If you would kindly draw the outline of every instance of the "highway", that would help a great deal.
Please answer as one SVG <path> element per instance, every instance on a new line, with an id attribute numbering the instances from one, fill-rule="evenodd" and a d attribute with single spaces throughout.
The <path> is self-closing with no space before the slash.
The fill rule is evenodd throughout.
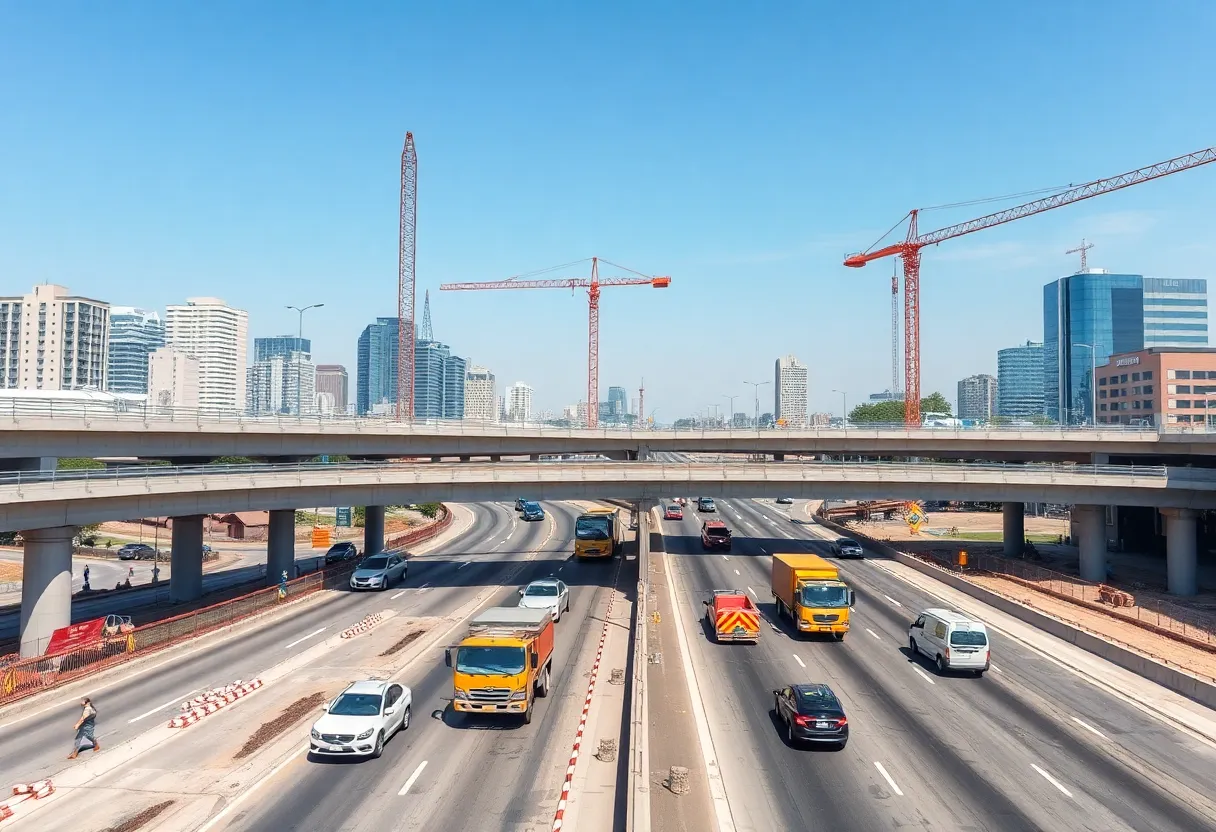
<path id="1" fill-rule="evenodd" d="M 736 534 L 732 553 L 702 552 L 699 531 L 704 515 L 689 504 L 683 521 L 662 521 L 661 528 L 680 592 L 681 613 L 735 825 L 737 830 L 820 828 L 863 831 L 896 828 L 1015 830 L 1216 830 L 1216 751 L 1212 746 L 1145 713 L 1095 685 L 1078 679 L 1036 652 L 998 633 L 991 635 L 994 670 L 982 678 L 937 676 L 929 662 L 909 659 L 906 629 L 918 610 L 943 604 L 887 571 L 871 552 L 867 560 L 838 562 L 857 595 L 853 627 L 844 642 L 792 639 L 783 622 L 778 632 L 765 625 L 759 645 L 716 645 L 705 636 L 702 601 L 711 589 L 739 587 L 751 593 L 770 622 L 775 612 L 769 584 L 772 552 L 827 552 L 820 528 L 791 521 L 805 517 L 800 508 L 749 500 L 718 500 L 719 514 Z M 771 713 L 774 687 L 810 681 L 828 682 L 842 699 L 850 720 L 850 744 L 842 751 L 788 748 Z"/>
<path id="2" fill-rule="evenodd" d="M 516 829 L 523 822 L 546 828 L 551 821 L 586 689 L 586 672 L 593 657 L 616 566 L 611 564 L 578 564 L 569 559 L 578 507 L 550 502 L 545 522 L 522 523 L 509 504 L 471 504 L 475 522 L 463 535 L 412 561 L 408 577 L 399 588 L 383 593 L 346 593 L 219 646 L 168 661 L 164 667 L 98 690 L 100 758 L 120 743 L 163 724 L 181 700 L 211 686 L 254 676 L 375 611 L 385 610 L 445 629 L 443 618 L 470 604 L 489 587 L 504 586 L 480 605 L 515 604 L 517 585 L 554 573 L 571 585 L 571 606 L 557 625 L 553 693 L 539 701 L 533 724 L 468 721 L 444 710 L 451 695 L 451 674 L 437 648 L 407 666 L 398 678 L 413 690 L 413 724 L 387 744 L 380 760 L 326 762 L 299 754 L 260 785 L 257 797 L 216 821 L 216 814 L 231 798 L 225 781 L 213 788 L 181 785 L 199 771 L 214 777 L 217 765 L 235 766 L 230 756 L 216 752 L 234 726 L 221 713 L 187 729 L 189 733 L 88 783 L 90 789 L 120 788 L 133 777 L 154 776 L 161 789 L 182 803 L 182 792 L 205 792 L 214 805 L 207 810 L 213 829 L 286 830 L 422 829 L 447 830 Z M 88 751 L 74 764 L 65 760 L 78 707 L 74 698 L 21 721 L 0 722 L 0 745 L 30 749 L 29 755 L 0 759 L 0 775 L 15 783 L 52 775 L 92 757 Z M 326 679 L 327 689 L 385 664 L 361 637 L 311 659 L 278 685 L 258 694 L 237 726 L 241 741 L 258 724 L 257 709 L 276 712 Z M 37 820 L 41 828 L 65 828 L 80 821 L 81 800 L 50 806 Z M 116 822 L 147 804 L 146 793 L 123 791 L 118 798 L 124 811 L 106 809 Z M 309 720 L 294 729 L 294 743 L 306 744 Z M 636 582 L 636 570 L 620 576 L 624 586 Z M 399 795 L 405 780 L 417 771 L 407 794 Z"/>

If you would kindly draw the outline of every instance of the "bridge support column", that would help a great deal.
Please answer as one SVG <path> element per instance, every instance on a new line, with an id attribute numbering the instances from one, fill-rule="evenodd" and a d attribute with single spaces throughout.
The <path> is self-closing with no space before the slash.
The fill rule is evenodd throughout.
<path id="1" fill-rule="evenodd" d="M 489 458 L 490 462 L 494 463 L 498 463 L 502 461 L 501 455 L 497 454 L 492 454 Z"/>
<path id="2" fill-rule="evenodd" d="M 1165 525 L 1167 556 L 1167 581 L 1168 591 L 1172 594 L 1182 596 L 1192 596 L 1198 593 L 1197 572 L 1197 558 L 1196 511 L 1189 509 L 1160 509 L 1165 519 Z"/>
<path id="3" fill-rule="evenodd" d="M 377 554 L 383 551 L 385 540 L 385 506 L 366 506 L 365 510 L 364 533 L 364 556 Z"/>
<path id="4" fill-rule="evenodd" d="M 785 453 L 773 453 L 773 462 L 785 462 Z"/>
<path id="5" fill-rule="evenodd" d="M 467 463 L 471 461 L 471 456 L 467 455 L 461 455 L 458 460 L 463 463 Z"/>
<path id="6" fill-rule="evenodd" d="M 1022 552 L 1025 538 L 1024 503 L 1018 502 L 1004 502 L 1002 506 L 1003 520 L 1003 537 L 1004 547 L 1003 552 L 1006 557 L 1019 557 Z"/>
<path id="7" fill-rule="evenodd" d="M 540 461 L 540 454 L 529 454 L 529 461 L 534 462 Z"/>
<path id="8" fill-rule="evenodd" d="M 76 527 L 56 527 L 22 532 L 24 543 L 22 593 L 19 623 L 20 656 L 39 656 L 45 649 L 54 630 L 71 624 L 72 583 L 72 541 L 77 531 Z"/>
<path id="9" fill-rule="evenodd" d="M 1094 582 L 1105 582 L 1107 577 L 1105 522 L 1105 506 L 1077 505 L 1073 507 L 1073 515 L 1077 528 L 1079 552 L 1079 571 L 1082 579 Z"/>
<path id="10" fill-rule="evenodd" d="M 203 515 L 198 515 L 172 518 L 171 551 L 170 600 L 177 602 L 198 600 L 203 594 L 202 570 L 203 562 Z"/>
<path id="11" fill-rule="evenodd" d="M 276 585 L 281 578 L 283 572 L 287 572 L 288 580 L 295 579 L 295 510 L 270 510 L 269 515 L 267 566 L 265 580 L 267 585 Z"/>

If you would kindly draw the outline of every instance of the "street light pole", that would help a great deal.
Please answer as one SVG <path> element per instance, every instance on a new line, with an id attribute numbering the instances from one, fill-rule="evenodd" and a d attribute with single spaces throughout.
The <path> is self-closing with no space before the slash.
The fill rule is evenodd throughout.
<path id="1" fill-rule="evenodd" d="M 760 382 L 750 382 L 746 381 L 743 383 L 751 385 L 754 387 L 755 404 L 754 423 L 754 428 L 759 428 L 759 415 L 758 392 L 758 388 L 772 383 L 768 381 Z"/>
<path id="2" fill-rule="evenodd" d="M 845 391 L 833 389 L 833 392 L 840 393 L 842 396 L 842 422 L 843 426 L 847 427 L 848 421 L 847 398 L 847 392 Z"/>
<path id="3" fill-rule="evenodd" d="M 1091 392 L 1091 411 L 1092 423 L 1095 428 L 1097 423 L 1096 358 L 1096 350 L 1093 345 L 1084 343 L 1077 342 L 1073 345 L 1089 348 L 1091 355 L 1091 376 L 1090 380 Z"/>
<path id="4" fill-rule="evenodd" d="M 728 417 L 733 425 L 733 419 L 734 407 L 733 402 L 739 396 L 735 395 L 722 394 L 724 398 L 728 398 L 730 405 Z"/>
<path id="5" fill-rule="evenodd" d="M 301 307 L 289 305 L 286 308 L 299 312 L 298 333 L 296 348 L 297 356 L 302 355 L 302 349 L 298 349 L 302 346 L 302 329 L 304 313 L 312 309 L 323 307 L 325 303 L 319 303 Z M 296 416 L 302 415 L 301 386 L 302 364 L 301 358 L 297 357 L 296 363 L 297 365 L 297 399 Z"/>

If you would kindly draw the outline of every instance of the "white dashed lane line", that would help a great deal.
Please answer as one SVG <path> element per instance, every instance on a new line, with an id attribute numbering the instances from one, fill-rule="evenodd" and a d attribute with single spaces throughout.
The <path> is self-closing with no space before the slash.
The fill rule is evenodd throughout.
<path id="1" fill-rule="evenodd" d="M 913 670 L 931 685 L 935 685 L 935 681 L 930 677 L 922 670 L 919 667 L 913 666 Z"/>
<path id="2" fill-rule="evenodd" d="M 395 600 L 405 594 L 405 590 L 402 590 L 392 595 L 389 600 Z"/>
<path id="3" fill-rule="evenodd" d="M 1082 720 L 1076 717 L 1072 717 L 1073 721 L 1086 730 L 1094 734 L 1104 740 L 1109 740 L 1103 733 L 1093 726 Z"/>
<path id="4" fill-rule="evenodd" d="M 1031 764 L 1032 768 L 1062 793 L 1069 798 L 1073 797 L 1072 793 L 1059 781 L 1049 773 L 1037 765 Z"/>
<path id="5" fill-rule="evenodd" d="M 884 594 L 883 597 L 896 606 L 902 608 L 903 605 L 898 601 L 894 599 L 889 596 Z"/>
<path id="6" fill-rule="evenodd" d="M 428 761 L 423 760 L 406 781 L 398 793 L 399 797 L 405 795 L 420 776 L 427 765 Z"/>
<path id="7" fill-rule="evenodd" d="M 326 629 L 327 624 L 300 638 L 285 645 L 283 649 L 289 649 L 317 635 Z"/>
<path id="8" fill-rule="evenodd" d="M 874 764 L 876 768 L 897 796 L 903 796 L 904 794 L 884 767 L 881 762 L 875 761 Z"/>
<path id="9" fill-rule="evenodd" d="M 796 654 L 794 654 L 794 658 L 801 667 L 805 669 L 807 667 L 801 658 Z"/>
<path id="10" fill-rule="evenodd" d="M 867 632 L 876 639 L 881 641 L 881 638 L 876 632 L 869 628 L 865 628 Z"/>

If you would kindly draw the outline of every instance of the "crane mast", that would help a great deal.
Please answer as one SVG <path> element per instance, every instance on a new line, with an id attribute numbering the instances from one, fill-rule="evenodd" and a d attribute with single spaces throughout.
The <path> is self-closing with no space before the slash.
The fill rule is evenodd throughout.
<path id="1" fill-rule="evenodd" d="M 406 133 L 401 159 L 401 176 L 399 244 L 398 324 L 397 387 L 395 415 L 397 421 L 413 420 L 414 415 L 414 342 L 416 208 L 417 160 L 412 132 Z"/>

